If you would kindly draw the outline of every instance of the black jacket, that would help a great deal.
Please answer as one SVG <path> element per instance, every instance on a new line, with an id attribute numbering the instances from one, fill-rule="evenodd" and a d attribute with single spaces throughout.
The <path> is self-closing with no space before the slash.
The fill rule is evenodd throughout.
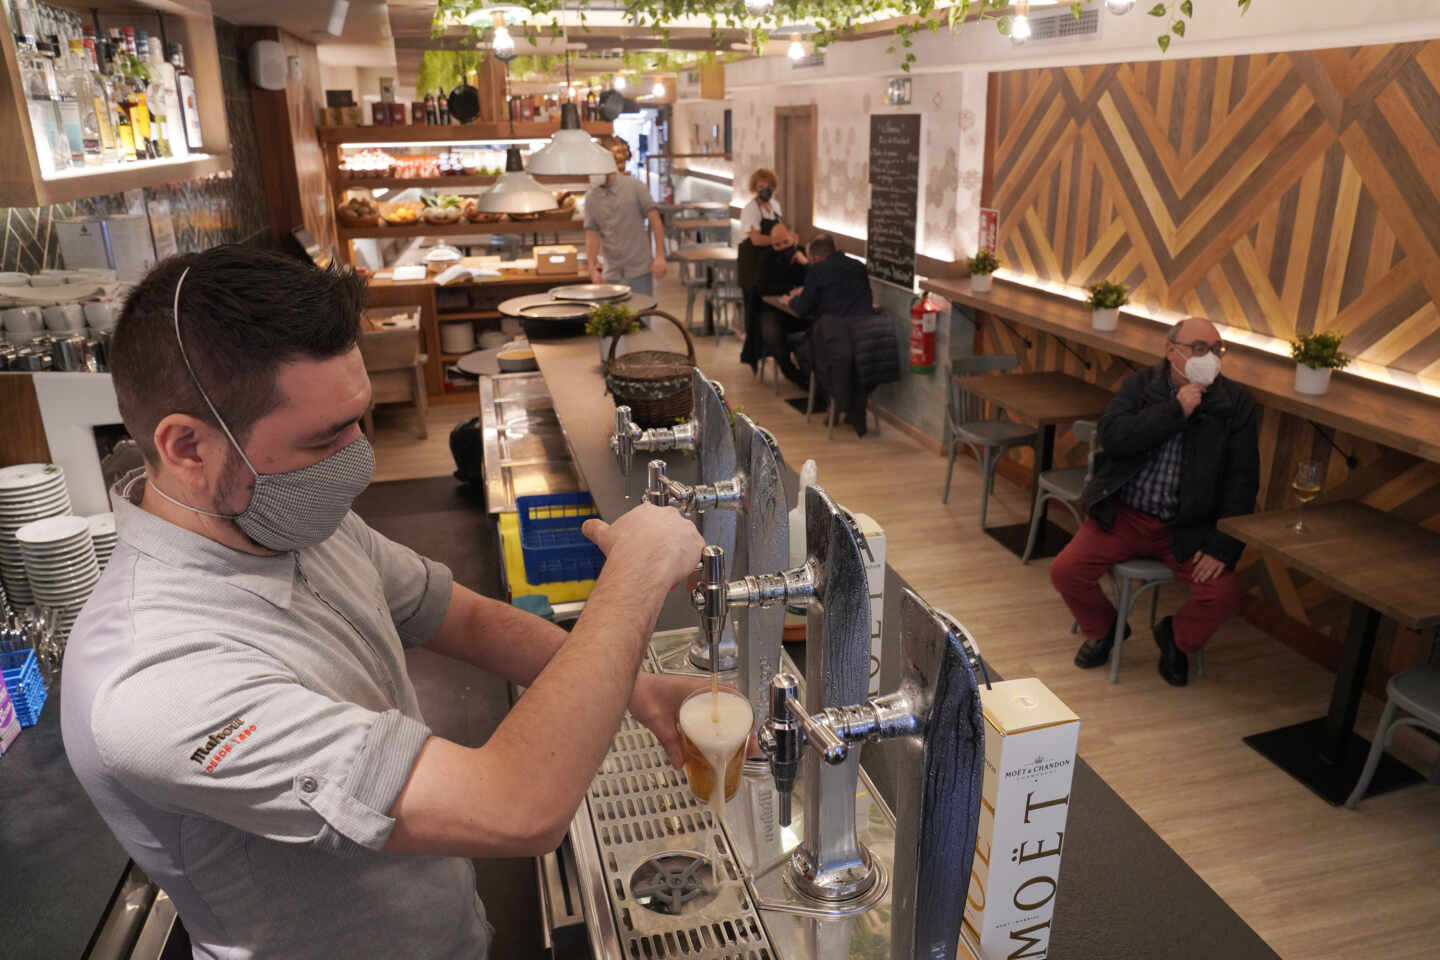
<path id="1" fill-rule="evenodd" d="M 1169 364 L 1164 362 L 1128 376 L 1098 423 L 1100 448 L 1091 482 L 1084 494 L 1085 509 L 1106 530 L 1112 529 L 1122 490 L 1173 433 L 1184 430 L 1179 510 L 1170 528 L 1172 550 L 1182 564 L 1199 549 L 1233 567 L 1243 551 L 1243 543 L 1219 532 L 1216 525 L 1221 517 L 1252 513 L 1259 484 L 1259 461 L 1256 405 L 1243 387 L 1221 376 L 1206 391 L 1200 406 L 1186 419 L 1169 376 Z"/>
<path id="2" fill-rule="evenodd" d="M 792 310 L 801 317 L 815 317 L 823 315 L 867 315 L 873 312 L 873 297 L 868 275 L 865 265 L 837 250 L 819 262 L 810 265 L 805 272 L 804 289 L 790 303 Z"/>
<path id="3" fill-rule="evenodd" d="M 884 311 L 873 311 L 862 315 L 822 315 L 811 328 L 811 362 L 820 386 L 846 415 L 848 421 L 862 437 L 866 432 L 867 395 L 879 384 L 897 381 L 900 377 L 899 349 L 894 320 Z"/>

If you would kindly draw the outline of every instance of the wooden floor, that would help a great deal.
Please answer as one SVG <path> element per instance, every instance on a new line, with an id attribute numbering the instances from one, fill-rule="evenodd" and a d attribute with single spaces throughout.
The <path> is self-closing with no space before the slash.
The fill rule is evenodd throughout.
<path id="1" fill-rule="evenodd" d="M 949 506 L 939 503 L 946 462 L 900 430 L 888 427 L 861 440 L 846 426 L 828 443 L 819 417 L 810 425 L 783 400 L 801 392 L 783 385 L 779 399 L 740 365 L 734 338 L 716 349 L 713 338 L 697 346 L 701 367 L 725 384 L 731 402 L 775 434 L 788 462 L 798 469 L 808 457 L 817 459 L 820 481 L 839 503 L 873 516 L 885 528 L 889 561 L 926 599 L 956 615 L 976 637 L 986 657 L 1007 677 L 1038 676 L 1082 717 L 1081 753 L 1122 797 L 1284 958 L 1298 960 L 1368 957 L 1431 959 L 1440 955 L 1440 788 L 1424 786 L 1365 801 L 1356 812 L 1330 807 L 1244 745 L 1242 736 L 1318 716 L 1327 706 L 1333 676 L 1241 620 L 1226 625 L 1207 648 L 1207 676 L 1177 691 L 1157 675 L 1155 648 L 1138 612 L 1118 685 L 1110 685 L 1104 671 L 1080 671 L 1070 663 L 1078 640 L 1069 633 L 1071 619 L 1048 582 L 1046 560 L 1025 565 L 978 530 L 979 482 L 973 461 L 958 461 Z M 378 480 L 444 475 L 454 470 L 446 442 L 451 425 L 475 414 L 471 406 L 431 407 L 429 441 L 416 441 L 409 417 L 380 415 L 375 439 Z M 1028 516 L 1028 493 L 1000 479 L 991 501 L 989 523 L 1024 521 Z M 673 278 L 662 287 L 662 306 L 680 315 L 684 301 Z M 1369 737 L 1381 705 L 1367 700 L 1359 727 Z M 1428 743 L 1410 742 L 1406 752 L 1416 763 L 1433 759 Z M 1180 588 L 1169 588 L 1161 600 L 1161 616 L 1184 597 Z"/>

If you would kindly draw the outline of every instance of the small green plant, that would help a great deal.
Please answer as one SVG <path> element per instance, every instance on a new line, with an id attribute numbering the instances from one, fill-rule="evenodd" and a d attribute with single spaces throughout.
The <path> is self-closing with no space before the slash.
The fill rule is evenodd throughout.
<path id="1" fill-rule="evenodd" d="M 1310 334 L 1300 334 L 1291 341 L 1292 356 L 1299 364 L 1315 369 L 1342 369 L 1350 363 L 1351 357 L 1339 351 L 1344 336 L 1333 332 L 1319 332 Z"/>
<path id="2" fill-rule="evenodd" d="M 634 310 L 624 305 L 612 303 L 603 303 L 593 308 L 588 316 L 585 328 L 586 333 L 598 337 L 612 337 L 638 332 L 641 327 Z"/>
<path id="3" fill-rule="evenodd" d="M 971 274 L 980 275 L 987 275 L 992 274 L 1000 267 L 1000 261 L 993 252 L 986 250 L 981 250 L 968 259 L 968 267 Z"/>
<path id="4" fill-rule="evenodd" d="M 1129 288 L 1121 283 L 1105 280 L 1089 287 L 1090 294 L 1089 303 L 1092 309 L 1112 309 L 1121 307 L 1128 303 Z"/>

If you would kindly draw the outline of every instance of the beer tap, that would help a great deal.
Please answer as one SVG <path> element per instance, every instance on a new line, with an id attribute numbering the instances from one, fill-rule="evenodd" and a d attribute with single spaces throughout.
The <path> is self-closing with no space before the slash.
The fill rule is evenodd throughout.
<path id="1" fill-rule="evenodd" d="M 778 738 L 787 743 L 777 774 L 793 786 L 797 769 L 805 778 L 805 840 L 792 856 L 792 880 L 796 889 L 813 899 L 832 903 L 860 898 L 875 887 L 879 873 L 857 836 L 855 802 L 859 773 L 859 753 L 843 749 L 817 727 L 811 739 L 828 747 L 825 764 L 817 752 L 790 748 L 805 723 L 801 715 L 816 717 L 829 708 L 858 704 L 867 694 L 870 657 L 870 606 L 868 580 L 860 540 L 851 520 L 818 485 L 806 491 L 807 559 L 803 565 L 774 573 L 748 575 L 728 582 L 723 580 L 723 553 L 711 552 L 702 564 L 701 582 L 692 595 L 705 635 L 735 607 L 782 609 L 787 605 L 805 605 L 808 609 L 805 702 L 800 715 L 787 710 L 778 725 L 767 731 L 767 740 Z M 795 696 L 787 688 L 784 702 L 799 705 L 797 681 Z M 773 702 L 779 695 L 772 683 L 766 699 Z M 782 790 L 782 804 L 788 804 L 788 795 Z"/>
<path id="2" fill-rule="evenodd" d="M 761 739 L 768 752 L 779 803 L 780 824 L 789 825 L 791 794 L 802 756 L 819 758 L 827 767 L 847 762 L 855 745 L 893 740 L 899 743 L 891 960 L 953 960 L 975 851 L 984 769 L 984 730 L 974 669 L 982 667 L 979 654 L 963 627 L 907 589 L 901 599 L 903 670 L 898 691 L 850 705 L 828 707 L 818 713 L 807 711 L 798 700 L 799 679 L 789 673 L 776 674 L 771 683 L 770 712 Z M 806 821 L 806 840 L 793 852 L 789 865 L 797 885 L 803 884 L 832 838 L 824 836 L 825 822 Z"/>
<path id="3" fill-rule="evenodd" d="M 668 478 L 666 461 L 656 459 L 649 462 L 645 502 L 661 506 L 673 506 L 692 519 L 697 518 L 708 510 L 721 509 L 739 510 L 744 497 L 744 475 L 740 474 L 713 483 L 689 485 Z"/>
<path id="4" fill-rule="evenodd" d="M 627 478 L 631 475 L 633 457 L 636 452 L 696 451 L 699 438 L 698 422 L 694 420 L 670 427 L 652 428 L 643 430 L 633 422 L 631 408 L 626 405 L 617 405 L 615 412 L 615 431 L 610 438 L 610 445 L 620 462 L 623 476 Z"/>

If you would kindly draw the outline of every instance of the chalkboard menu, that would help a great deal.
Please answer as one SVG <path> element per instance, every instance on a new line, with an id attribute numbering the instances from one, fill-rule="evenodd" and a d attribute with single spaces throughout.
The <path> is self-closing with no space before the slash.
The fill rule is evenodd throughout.
<path id="1" fill-rule="evenodd" d="M 871 277 L 909 289 L 913 286 L 914 276 L 921 140 L 921 117 L 917 114 L 871 115 L 869 164 L 870 202 L 867 223 L 867 266 Z"/>

